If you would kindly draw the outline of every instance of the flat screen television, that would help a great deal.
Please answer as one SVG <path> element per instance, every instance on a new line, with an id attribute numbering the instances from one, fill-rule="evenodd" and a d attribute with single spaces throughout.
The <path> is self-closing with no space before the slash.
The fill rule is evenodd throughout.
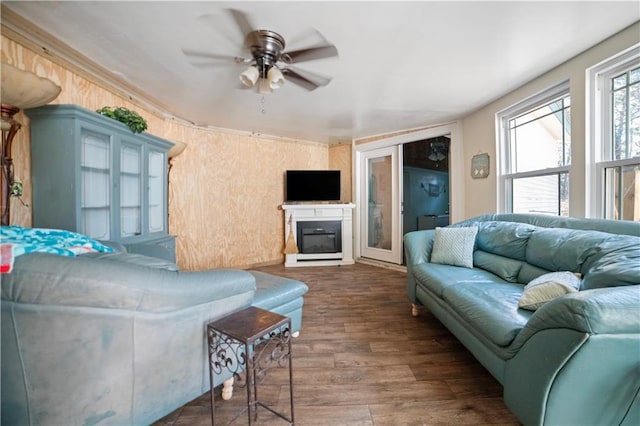
<path id="1" fill-rule="evenodd" d="M 286 170 L 285 189 L 285 202 L 329 202 L 327 201 L 339 202 L 341 198 L 340 193 L 340 170 Z"/>

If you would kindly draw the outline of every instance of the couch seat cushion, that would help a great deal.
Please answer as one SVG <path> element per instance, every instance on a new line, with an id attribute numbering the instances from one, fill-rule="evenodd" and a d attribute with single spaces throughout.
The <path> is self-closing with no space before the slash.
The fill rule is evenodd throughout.
<path id="1" fill-rule="evenodd" d="M 518 301 L 522 294 L 523 288 L 522 284 L 509 283 L 496 277 L 495 282 L 482 284 L 463 282 L 459 282 L 455 285 L 449 286 L 443 291 L 443 298 L 466 322 L 493 343 L 502 347 L 508 346 L 526 324 L 533 312 L 518 309 Z"/>
<path id="2" fill-rule="evenodd" d="M 248 271 L 255 277 L 256 285 L 256 293 L 252 305 L 264 309 L 270 310 L 288 303 L 297 299 L 301 299 L 308 290 L 307 285 L 299 281 L 258 271 Z"/>
<path id="3" fill-rule="evenodd" d="M 498 277 L 490 272 L 477 268 L 470 269 L 462 267 L 429 263 L 423 263 L 414 266 L 412 270 L 418 284 L 428 289 L 441 298 L 444 290 L 448 287 L 457 285 L 460 283 L 479 284 L 490 283 L 494 282 Z"/>

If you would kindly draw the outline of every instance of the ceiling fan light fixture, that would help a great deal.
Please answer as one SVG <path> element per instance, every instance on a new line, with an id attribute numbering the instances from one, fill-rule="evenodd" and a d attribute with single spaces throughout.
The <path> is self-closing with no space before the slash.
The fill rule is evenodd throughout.
<path id="1" fill-rule="evenodd" d="M 269 85 L 271 89 L 278 89 L 284 85 L 285 81 L 284 77 L 282 73 L 276 66 L 272 66 L 269 70 L 267 74 L 267 78 Z"/>
<path id="2" fill-rule="evenodd" d="M 269 79 L 264 78 L 260 78 L 258 84 L 258 92 L 261 94 L 267 94 L 272 92 L 272 89 L 270 84 Z"/>
<path id="3" fill-rule="evenodd" d="M 248 87 L 252 87 L 255 84 L 259 77 L 259 70 L 254 66 L 250 66 L 240 74 L 240 79 L 243 84 Z"/>

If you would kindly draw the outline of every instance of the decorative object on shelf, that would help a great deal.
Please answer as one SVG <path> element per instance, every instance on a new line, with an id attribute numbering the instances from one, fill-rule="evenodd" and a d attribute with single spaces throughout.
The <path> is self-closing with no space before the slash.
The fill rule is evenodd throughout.
<path id="1" fill-rule="evenodd" d="M 2 155 L 1 160 L 2 171 L 1 175 L 2 207 L 2 225 L 9 225 L 10 219 L 10 196 L 14 195 L 18 197 L 22 196 L 22 183 L 14 179 L 11 146 L 14 138 L 21 126 L 13 117 L 22 109 L 35 107 L 47 104 L 53 100 L 59 95 L 62 88 L 50 80 L 39 76 L 31 72 L 22 70 L 2 62 L 1 92 L 0 96 L 1 104 Z"/>
<path id="2" fill-rule="evenodd" d="M 183 152 L 187 145 L 187 144 L 181 141 L 171 141 L 175 145 L 169 149 L 168 154 L 168 158 L 170 159 L 174 158 L 178 156 Z"/>
<path id="3" fill-rule="evenodd" d="M 147 121 L 136 112 L 123 107 L 104 107 L 95 111 L 100 114 L 120 122 L 124 124 L 131 129 L 132 132 L 137 133 L 141 133 L 147 129 Z"/>
<path id="4" fill-rule="evenodd" d="M 296 243 L 294 238 L 294 234 L 292 224 L 292 215 L 290 215 L 288 223 L 289 225 L 289 234 L 287 239 L 286 246 L 284 252 L 286 254 L 295 254 L 299 253 L 299 250 Z"/>
<path id="5" fill-rule="evenodd" d="M 243 48 L 250 53 L 251 57 L 247 58 L 222 54 L 183 49 L 183 53 L 191 59 L 194 66 L 199 67 L 206 67 L 226 62 L 242 65 L 249 65 L 240 75 L 241 82 L 248 87 L 257 87 L 257 91 L 262 94 L 269 93 L 283 85 L 286 81 L 290 81 L 310 91 L 329 84 L 331 78 L 292 67 L 291 64 L 297 64 L 302 62 L 338 56 L 337 47 L 325 41 L 320 44 L 293 51 L 285 51 L 285 39 L 279 34 L 274 31 L 262 29 L 256 29 L 246 14 L 238 10 L 227 9 L 244 38 Z"/>
<path id="6" fill-rule="evenodd" d="M 167 154 L 168 160 L 168 173 L 170 174 L 171 170 L 173 166 L 173 159 L 178 156 L 183 152 L 187 145 L 184 142 L 180 141 L 171 141 L 174 145 L 169 150 Z"/>
<path id="7" fill-rule="evenodd" d="M 476 179 L 487 178 L 489 174 L 490 170 L 490 158 L 488 153 L 476 154 L 478 155 L 473 156 L 471 163 L 471 174 L 472 178 Z"/>

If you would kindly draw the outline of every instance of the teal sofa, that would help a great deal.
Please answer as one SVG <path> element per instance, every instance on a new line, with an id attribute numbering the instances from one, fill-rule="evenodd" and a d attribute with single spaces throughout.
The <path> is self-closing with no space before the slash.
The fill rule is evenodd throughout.
<path id="1" fill-rule="evenodd" d="M 505 404 L 524 425 L 639 425 L 640 418 L 640 223 L 589 219 L 563 218 L 538 215 L 498 214 L 477 217 L 455 224 L 450 227 L 477 227 L 472 268 L 431 262 L 436 230 L 407 233 L 404 240 L 407 266 L 406 294 L 415 307 L 422 305 L 440 320 L 502 385 Z M 568 271 L 581 274 L 580 290 L 550 300 L 534 311 L 518 308 L 526 283 L 544 274 L 556 271 Z"/>
<path id="2" fill-rule="evenodd" d="M 125 252 L 90 253 L 72 257 L 43 253 L 29 253 L 16 258 L 11 273 L 2 276 L 1 327 L 1 425 L 148 425 L 210 390 L 205 326 L 210 321 L 253 304 L 291 317 L 293 333 L 301 329 L 303 297 L 308 287 L 302 282 L 253 271 L 221 270 L 181 272 L 174 263 Z M 217 376 L 215 385 L 232 383 L 231 372 Z"/>

